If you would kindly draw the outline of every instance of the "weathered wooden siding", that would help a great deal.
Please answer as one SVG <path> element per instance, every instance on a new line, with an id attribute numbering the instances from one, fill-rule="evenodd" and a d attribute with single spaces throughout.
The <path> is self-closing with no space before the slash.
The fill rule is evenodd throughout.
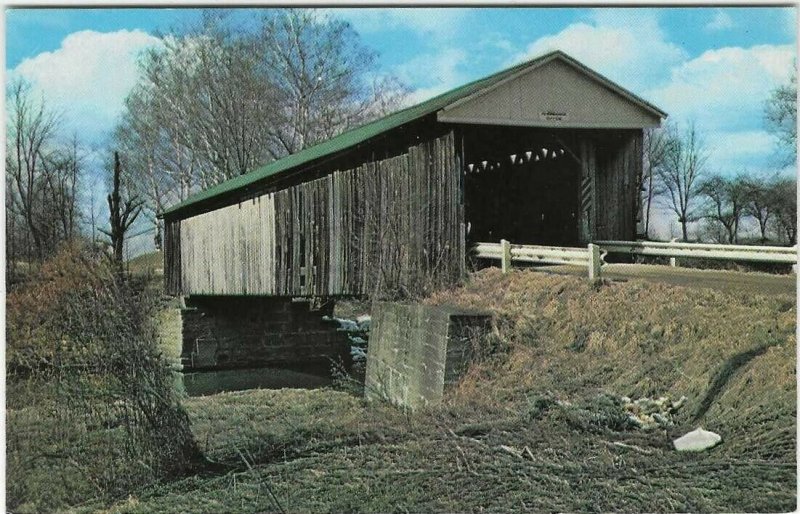
<path id="1" fill-rule="evenodd" d="M 181 242 L 180 231 L 180 220 L 173 220 L 165 223 L 164 256 L 165 263 L 164 268 L 165 289 L 168 294 L 179 294 L 181 290 L 181 259 L 180 246 Z"/>
<path id="2" fill-rule="evenodd" d="M 273 294 L 275 290 L 275 274 L 261 271 L 274 269 L 275 253 L 274 235 L 276 231 L 274 194 L 267 194 L 259 197 L 182 220 L 180 238 L 181 272 L 182 291 L 186 293 L 207 294 Z"/>
<path id="3" fill-rule="evenodd" d="M 180 238 L 179 252 L 173 252 L 167 260 L 169 284 L 184 294 L 308 296 L 360 295 L 393 290 L 412 290 L 434 283 L 451 283 L 460 277 L 464 266 L 463 213 L 461 209 L 460 170 L 452 133 L 414 146 L 399 156 L 366 163 L 351 169 L 336 171 L 326 176 L 182 220 L 167 235 L 167 247 L 175 247 L 172 237 Z"/>
<path id="4" fill-rule="evenodd" d="M 636 197 L 639 193 L 636 189 L 636 178 L 641 171 L 642 161 L 642 131 L 625 131 L 606 146 L 598 163 L 596 175 L 596 199 L 597 206 L 595 239 L 604 240 L 634 240 L 636 235 Z"/>

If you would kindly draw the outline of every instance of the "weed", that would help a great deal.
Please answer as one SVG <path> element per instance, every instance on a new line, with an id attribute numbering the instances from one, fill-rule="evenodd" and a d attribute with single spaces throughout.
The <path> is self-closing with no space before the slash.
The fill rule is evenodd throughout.
<path id="1" fill-rule="evenodd" d="M 505 276 L 494 270 L 482 270 L 461 287 L 435 294 L 428 302 L 492 310 L 495 314 L 496 336 L 504 351 L 473 363 L 439 407 L 408 415 L 380 402 L 367 403 L 347 393 L 333 390 L 252 391 L 189 399 L 186 404 L 197 440 L 208 441 L 208 455 L 224 463 L 240 460 L 229 447 L 234 441 L 252 464 L 254 470 L 237 474 L 236 489 L 228 476 L 193 477 L 152 487 L 134 502 L 120 502 L 118 512 L 208 512 L 263 511 L 276 508 L 260 484 L 267 480 L 286 511 L 445 512 L 595 511 L 642 512 L 789 511 L 796 507 L 796 446 L 795 309 L 780 310 L 789 299 L 726 294 L 631 281 L 594 289 L 582 279 L 515 270 Z M 675 425 L 646 431 L 631 426 L 619 396 L 687 396 L 687 405 L 672 415 Z M 694 428 L 693 415 L 707 396 L 712 399 L 697 423 L 724 436 L 724 443 L 707 454 L 687 455 L 672 450 L 670 440 Z M 735 358 L 767 343 L 776 342 L 750 359 Z M 582 352 L 571 348 L 577 334 L 586 334 Z"/>
<path id="2" fill-rule="evenodd" d="M 8 297 L 9 407 L 7 414 L 8 507 L 43 511 L 60 510 L 92 499 L 111 500 L 154 481 L 182 473 L 196 464 L 200 458 L 191 433 L 187 414 L 182 410 L 172 389 L 172 370 L 160 354 L 153 315 L 159 299 L 140 282 L 119 278 L 104 264 L 78 248 L 70 248 L 43 265 L 40 272 Z"/>

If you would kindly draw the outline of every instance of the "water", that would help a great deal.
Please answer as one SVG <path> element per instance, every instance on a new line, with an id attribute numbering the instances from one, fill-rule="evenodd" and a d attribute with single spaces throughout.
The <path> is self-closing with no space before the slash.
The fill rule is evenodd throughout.
<path id="1" fill-rule="evenodd" d="M 204 396 L 229 391 L 236 391 L 261 388 L 266 389 L 296 388 L 315 389 L 327 386 L 332 383 L 329 367 L 325 365 L 318 366 L 306 366 L 294 368 L 281 368 L 269 367 L 223 370 L 215 370 L 179 373 L 180 378 L 178 387 L 183 389 L 190 396 Z"/>

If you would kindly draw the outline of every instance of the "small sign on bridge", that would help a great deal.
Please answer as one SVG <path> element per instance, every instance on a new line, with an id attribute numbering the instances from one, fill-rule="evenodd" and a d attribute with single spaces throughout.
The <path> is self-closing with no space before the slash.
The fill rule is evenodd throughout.
<path id="1" fill-rule="evenodd" d="M 548 110 L 540 113 L 540 119 L 544 121 L 558 121 L 556 122 L 566 121 L 568 118 L 568 113 L 565 111 L 552 110 Z"/>

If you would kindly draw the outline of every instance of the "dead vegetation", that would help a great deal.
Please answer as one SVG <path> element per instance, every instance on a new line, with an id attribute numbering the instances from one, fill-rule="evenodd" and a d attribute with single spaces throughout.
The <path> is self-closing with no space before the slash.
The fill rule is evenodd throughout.
<path id="1" fill-rule="evenodd" d="M 150 284 L 121 276 L 103 260 L 82 247 L 65 248 L 7 297 L 7 370 L 6 437 L 7 507 L 14 512 L 59 512 L 89 502 L 111 502 L 145 486 L 198 468 L 203 462 L 194 441 L 187 416 L 174 392 L 171 370 L 157 348 L 158 337 L 152 320 L 160 301 Z"/>
<path id="2" fill-rule="evenodd" d="M 774 445 L 794 454 L 795 380 L 795 310 L 792 298 L 736 295 L 637 282 L 592 287 L 579 278 L 549 276 L 531 272 L 517 272 L 505 277 L 491 269 L 478 274 L 466 287 L 435 296 L 430 302 L 489 308 L 498 313 L 500 337 L 508 342 L 508 356 L 500 368 L 492 362 L 473 367 L 454 395 L 454 400 L 502 395 L 497 401 L 516 402 L 536 391 L 553 391 L 565 398 L 603 393 L 633 397 L 686 396 L 689 400 L 677 418 L 680 425 L 701 423 L 708 429 L 737 436 L 725 447 L 738 449 L 752 441 L 751 427 L 767 420 L 782 419 L 786 424 L 772 433 L 772 439 L 746 451 L 763 452 Z M 485 387 L 486 374 L 492 376 L 493 387 Z"/>
<path id="3" fill-rule="evenodd" d="M 793 298 L 742 296 L 634 282 L 590 287 L 583 279 L 520 271 L 504 276 L 492 269 L 477 273 L 466 286 L 438 294 L 428 301 L 492 309 L 497 314 L 496 352 L 488 359 L 474 365 L 443 406 L 410 416 L 384 405 L 367 405 L 360 399 L 338 391 L 252 391 L 189 399 L 186 405 L 199 446 L 214 460 L 240 464 L 236 471 L 210 477 L 197 476 L 157 487 L 114 507 L 116 512 L 242 512 L 276 510 L 312 512 L 523 511 L 707 512 L 724 511 L 790 511 L 796 507 L 795 416 L 795 308 Z M 675 425 L 644 430 L 631 426 L 620 396 L 633 398 L 665 396 L 688 399 L 671 415 Z M 709 452 L 688 455 L 673 451 L 670 440 L 699 425 L 722 434 L 724 442 Z M 253 467 L 241 466 L 240 452 Z"/>

